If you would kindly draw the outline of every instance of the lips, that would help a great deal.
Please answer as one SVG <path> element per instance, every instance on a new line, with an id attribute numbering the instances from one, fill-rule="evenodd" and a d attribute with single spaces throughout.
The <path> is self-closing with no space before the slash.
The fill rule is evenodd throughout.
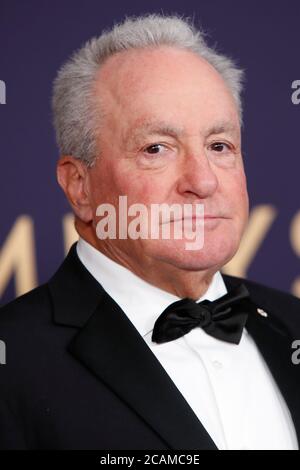
<path id="1" fill-rule="evenodd" d="M 226 219 L 227 217 L 215 215 L 206 215 L 203 217 L 193 215 L 195 216 L 191 216 L 183 217 L 179 219 L 172 219 L 164 223 L 169 223 L 178 221 L 183 220 L 181 221 L 188 220 L 207 220 L 222 219 Z"/>
<path id="2" fill-rule="evenodd" d="M 184 214 L 184 211 L 181 217 L 176 218 L 172 217 L 172 213 L 170 220 L 169 218 L 162 221 L 162 224 L 167 224 L 176 222 L 181 221 L 189 220 L 196 221 L 210 221 L 222 219 L 227 219 L 231 218 L 223 214 L 207 213 L 201 214 L 193 213 L 193 211 L 191 211 L 191 213 Z"/>

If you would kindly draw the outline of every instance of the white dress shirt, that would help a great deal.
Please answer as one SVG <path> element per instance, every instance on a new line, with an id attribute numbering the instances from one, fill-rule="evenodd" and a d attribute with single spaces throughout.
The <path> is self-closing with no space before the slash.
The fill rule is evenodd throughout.
<path id="1" fill-rule="evenodd" d="M 77 252 L 81 261 L 88 270 L 122 309 L 163 367 L 220 450 L 286 450 L 299 449 L 292 418 L 285 402 L 264 360 L 251 337 L 245 328 L 239 345 L 225 342 L 211 337 L 200 328 L 196 328 L 184 336 L 170 342 L 159 344 L 150 341 L 155 321 L 165 308 L 179 298 L 146 282 L 124 267 L 113 261 L 82 239 L 77 243 Z M 198 300 L 215 300 L 227 292 L 221 273 L 217 272 L 204 296 Z"/>

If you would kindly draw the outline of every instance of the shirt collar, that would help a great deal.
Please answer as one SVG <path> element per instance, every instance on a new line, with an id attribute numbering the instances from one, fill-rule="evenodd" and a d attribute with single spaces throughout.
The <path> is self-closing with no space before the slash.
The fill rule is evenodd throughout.
<path id="1" fill-rule="evenodd" d="M 143 337 L 153 329 L 155 321 L 167 306 L 176 301 L 180 300 L 180 298 L 153 285 L 145 281 L 133 273 L 128 269 L 112 260 L 80 237 L 77 246 L 77 253 L 80 260 L 92 275 L 121 308 L 135 327 Z M 227 290 L 224 281 L 219 271 L 214 274 L 212 281 L 205 294 L 197 300 L 200 301 L 207 299 L 212 301 L 226 294 Z"/>

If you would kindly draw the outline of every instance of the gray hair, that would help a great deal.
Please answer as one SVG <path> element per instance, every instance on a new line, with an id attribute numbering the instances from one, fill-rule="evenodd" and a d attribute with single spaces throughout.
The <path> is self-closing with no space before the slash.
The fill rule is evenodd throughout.
<path id="1" fill-rule="evenodd" d="M 99 69 L 106 59 L 117 53 L 131 49 L 137 49 L 167 45 L 191 51 L 202 57 L 214 67 L 222 77 L 230 90 L 236 102 L 239 113 L 242 121 L 242 113 L 241 96 L 243 77 L 243 71 L 236 66 L 232 59 L 219 53 L 213 48 L 209 47 L 205 41 L 203 32 L 196 28 L 188 18 L 182 18 L 176 15 L 168 16 L 157 14 L 150 14 L 138 17 L 128 17 L 121 23 L 114 26 L 111 30 L 105 31 L 98 37 L 93 38 L 77 51 L 72 56 L 60 69 L 54 82 L 52 102 L 55 128 L 57 141 L 61 155 L 70 155 L 81 160 L 91 167 L 99 153 L 97 134 L 101 121 L 101 105 L 96 104 L 94 89 Z"/>

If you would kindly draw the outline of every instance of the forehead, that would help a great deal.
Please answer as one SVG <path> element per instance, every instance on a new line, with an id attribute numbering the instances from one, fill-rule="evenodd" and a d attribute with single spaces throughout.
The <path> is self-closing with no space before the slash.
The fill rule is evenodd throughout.
<path id="1" fill-rule="evenodd" d="M 165 46 L 160 48 L 150 49 L 131 50 L 117 54 L 109 58 L 99 71 L 96 90 L 108 114 L 114 115 L 120 119 L 136 123 L 140 122 L 143 127 L 151 127 L 151 121 L 173 122 L 176 127 L 182 127 L 179 117 L 187 124 L 189 119 L 193 122 L 199 120 L 212 121 L 206 124 L 211 126 L 214 119 L 216 123 L 223 122 L 238 121 L 236 104 L 231 93 L 220 74 L 207 62 L 192 52 Z"/>
<path id="2" fill-rule="evenodd" d="M 170 76 L 177 79 L 173 83 L 189 84 L 189 85 L 219 87 L 222 88 L 226 86 L 220 74 L 204 59 L 190 51 L 169 46 L 161 46 L 156 48 L 152 47 L 128 50 L 124 52 L 117 53 L 107 59 L 99 71 L 98 76 L 98 80 L 101 86 L 116 92 L 116 88 L 122 87 L 123 94 L 128 90 L 127 85 L 132 89 L 146 86 L 147 84 L 154 87 L 157 81 L 162 85 L 174 85 L 169 82 Z"/>

